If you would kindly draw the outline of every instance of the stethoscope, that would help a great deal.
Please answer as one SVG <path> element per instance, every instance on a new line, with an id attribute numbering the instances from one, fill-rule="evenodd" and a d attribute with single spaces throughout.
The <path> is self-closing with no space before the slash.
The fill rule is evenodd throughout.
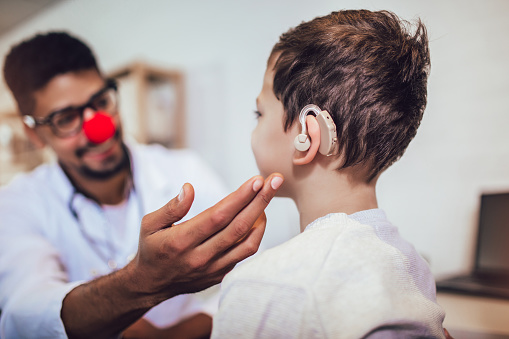
<path id="1" fill-rule="evenodd" d="M 106 245 L 108 253 L 104 253 L 101 249 L 101 244 L 97 241 L 87 232 L 77 211 L 74 207 L 74 201 L 76 197 L 81 194 L 73 184 L 73 191 L 68 203 L 68 209 L 76 221 L 81 234 L 90 246 L 90 247 L 112 271 L 119 270 L 119 265 L 115 258 L 116 251 L 115 246 L 112 240 L 111 228 L 108 228 L 110 233 L 107 237 Z M 89 140 L 95 143 L 101 143 L 113 137 L 116 132 L 116 127 L 112 118 L 107 114 L 99 111 L 95 113 L 93 118 L 83 123 L 83 129 L 85 134 Z M 137 203 L 140 221 L 143 214 L 144 210 L 141 198 L 136 192 L 133 180 L 131 179 L 131 188 L 127 196 L 127 203 L 129 208 L 129 200 L 135 198 Z M 124 151 L 129 159 L 130 158 L 129 151 L 124 147 Z M 102 211 L 102 207 L 96 202 L 98 208 Z M 106 218 L 103 214 L 103 219 L 106 220 Z M 133 259 L 130 256 L 127 260 Z M 130 176 L 132 177 L 132 170 Z"/>
<path id="2" fill-rule="evenodd" d="M 73 205 L 74 199 L 80 194 L 75 188 L 68 203 L 69 212 L 70 211 L 77 223 L 79 229 L 82 236 L 87 242 L 89 246 L 107 265 L 112 271 L 118 269 L 118 265 L 115 259 L 115 253 L 116 253 L 114 245 L 112 241 L 109 241 L 112 239 L 112 235 L 107 236 L 106 246 L 109 252 L 106 254 L 100 249 L 101 245 L 92 237 L 88 234 L 78 213 Z"/>

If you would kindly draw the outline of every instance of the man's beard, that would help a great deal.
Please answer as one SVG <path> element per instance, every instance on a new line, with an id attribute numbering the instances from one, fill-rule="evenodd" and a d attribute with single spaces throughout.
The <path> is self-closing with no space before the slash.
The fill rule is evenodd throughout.
<path id="1" fill-rule="evenodd" d="M 122 141 L 122 154 L 120 160 L 111 168 L 103 170 L 94 170 L 87 166 L 81 166 L 77 168 L 78 172 L 83 176 L 89 179 L 102 181 L 107 180 L 113 177 L 124 170 L 130 168 L 130 161 L 127 149 L 124 143 Z M 76 150 L 76 156 L 80 157 L 87 152 L 87 148 L 83 148 Z M 113 137 L 116 141 L 121 140 L 121 133 L 119 128 Z"/>
<path id="2" fill-rule="evenodd" d="M 125 146 L 123 145 L 123 149 L 122 156 L 119 162 L 113 167 L 109 169 L 103 170 L 94 170 L 86 166 L 81 166 L 78 170 L 81 175 L 89 179 L 96 180 L 100 180 L 100 181 L 109 179 L 113 177 L 124 170 L 129 168 L 130 164 L 129 158 Z"/>

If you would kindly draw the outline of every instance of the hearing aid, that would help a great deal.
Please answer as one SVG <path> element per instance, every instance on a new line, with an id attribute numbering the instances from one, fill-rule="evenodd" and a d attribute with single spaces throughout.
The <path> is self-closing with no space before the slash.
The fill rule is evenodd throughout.
<path id="1" fill-rule="evenodd" d="M 318 151 L 322 154 L 328 156 L 335 154 L 337 147 L 337 141 L 336 126 L 327 110 L 322 111 L 317 105 L 309 104 L 304 107 L 300 112 L 299 117 L 299 121 L 302 127 L 301 133 L 294 139 L 294 145 L 297 150 L 303 152 L 308 150 L 310 146 L 310 141 L 307 133 L 306 118 L 309 113 L 315 115 L 319 125 L 320 131 L 320 145 Z"/>
<path id="2" fill-rule="evenodd" d="M 94 143 L 99 144 L 113 137 L 116 131 L 116 127 L 115 123 L 113 119 L 110 115 L 105 112 L 101 111 L 94 112 L 93 118 L 83 121 L 83 129 L 84 133 L 89 140 Z"/>

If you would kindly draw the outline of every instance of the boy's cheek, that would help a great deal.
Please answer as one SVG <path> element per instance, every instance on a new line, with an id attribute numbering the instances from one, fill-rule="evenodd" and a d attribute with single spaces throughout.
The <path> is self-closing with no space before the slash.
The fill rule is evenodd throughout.
<path id="1" fill-rule="evenodd" d="M 256 127 L 251 134 L 251 148 L 255 158 L 257 158 L 260 146 L 259 139 L 259 134 L 258 127 Z"/>
<path id="2" fill-rule="evenodd" d="M 259 134 L 257 134 L 255 129 L 252 134 L 251 139 L 251 147 L 256 163 L 261 175 L 265 177 L 267 174 L 265 170 L 264 161 L 264 153 L 267 152 L 261 144 L 259 140 Z"/>
<path id="3" fill-rule="evenodd" d="M 261 160 L 259 152 L 259 148 L 256 142 L 255 143 L 255 138 L 252 138 L 251 141 L 251 146 L 252 152 L 254 156 L 255 160 L 259 170 L 261 170 L 260 165 L 260 160 Z"/>

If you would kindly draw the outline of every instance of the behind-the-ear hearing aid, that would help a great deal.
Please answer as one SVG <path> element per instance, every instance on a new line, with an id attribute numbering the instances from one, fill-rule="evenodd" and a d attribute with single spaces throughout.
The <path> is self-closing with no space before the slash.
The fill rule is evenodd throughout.
<path id="1" fill-rule="evenodd" d="M 306 118 L 309 113 L 315 115 L 319 125 L 320 131 L 320 141 L 319 152 L 324 155 L 329 156 L 334 154 L 337 148 L 337 140 L 336 127 L 330 115 L 327 111 L 323 111 L 317 106 L 312 104 L 308 104 L 300 111 L 299 120 L 302 126 L 302 132 L 295 138 L 294 143 L 296 149 L 300 151 L 307 151 L 310 146 L 309 136 L 307 135 Z"/>

